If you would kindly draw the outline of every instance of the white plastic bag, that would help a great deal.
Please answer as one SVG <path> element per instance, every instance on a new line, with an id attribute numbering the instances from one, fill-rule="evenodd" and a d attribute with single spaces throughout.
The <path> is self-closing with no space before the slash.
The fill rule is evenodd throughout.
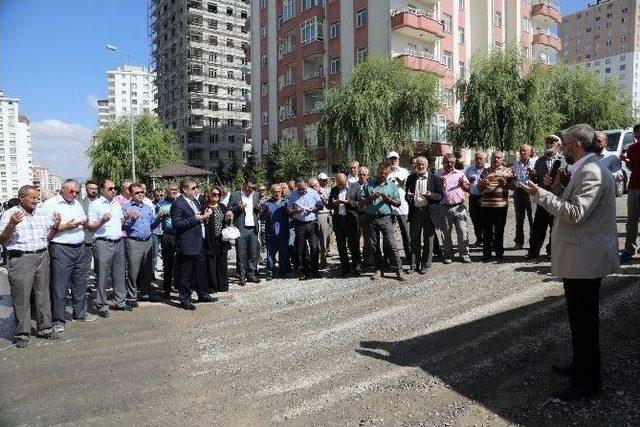
<path id="1" fill-rule="evenodd" d="M 225 227 L 222 231 L 222 240 L 227 242 L 231 242 L 235 241 L 239 236 L 240 238 L 240 232 L 238 228 L 234 226 L 227 226 L 229 227 Z"/>

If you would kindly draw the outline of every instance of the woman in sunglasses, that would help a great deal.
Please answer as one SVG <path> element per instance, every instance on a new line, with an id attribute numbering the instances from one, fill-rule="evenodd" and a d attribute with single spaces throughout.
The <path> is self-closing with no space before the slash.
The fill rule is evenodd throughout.
<path id="1" fill-rule="evenodd" d="M 214 186 L 205 193 L 205 201 L 203 209 L 209 209 L 211 213 L 205 225 L 205 246 L 207 270 L 209 282 L 209 286 L 213 292 L 227 292 L 229 288 L 228 269 L 228 252 L 231 247 L 231 243 L 222 240 L 222 229 L 233 220 L 233 214 L 225 205 L 220 202 L 222 191 L 220 187 Z"/>

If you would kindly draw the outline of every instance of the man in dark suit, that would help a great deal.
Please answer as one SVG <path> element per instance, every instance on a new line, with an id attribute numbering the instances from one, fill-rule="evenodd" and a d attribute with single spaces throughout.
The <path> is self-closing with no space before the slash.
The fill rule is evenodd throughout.
<path id="1" fill-rule="evenodd" d="M 421 274 L 425 274 L 427 270 L 431 266 L 433 254 L 435 229 L 431 217 L 429 205 L 436 204 L 441 197 L 439 181 L 434 179 L 435 175 L 428 172 L 428 160 L 424 157 L 417 157 L 415 161 L 415 172 L 407 177 L 406 188 L 406 199 L 409 204 L 409 219 L 412 247 L 411 271 L 415 271 Z"/>
<path id="2" fill-rule="evenodd" d="M 259 221 L 258 214 L 261 208 L 259 196 L 255 190 L 255 183 L 250 179 L 246 179 L 242 190 L 236 191 L 231 194 L 228 207 L 232 212 L 234 216 L 234 225 L 240 230 L 240 236 L 236 240 L 236 268 L 240 286 L 244 286 L 247 282 L 259 283 L 260 281 L 257 276 L 257 257 L 258 249 Z"/>
<path id="3" fill-rule="evenodd" d="M 209 209 L 200 215 L 201 209 L 200 203 L 196 199 L 197 185 L 191 178 L 185 178 L 181 183 L 182 195 L 177 198 L 170 208 L 171 220 L 175 233 L 178 267 L 178 288 L 181 307 L 188 310 L 195 310 L 191 297 L 190 282 L 194 279 L 199 302 L 213 302 L 218 300 L 209 293 L 206 272 L 206 258 L 204 248 L 204 239 L 205 231 L 204 224 L 212 213 Z"/>
<path id="4" fill-rule="evenodd" d="M 349 189 L 347 177 L 344 173 L 339 173 L 336 177 L 337 185 L 330 190 L 329 197 L 329 205 L 332 209 L 332 214 L 333 226 L 336 237 L 336 242 L 340 260 L 341 268 L 340 275 L 345 276 L 353 272 L 358 272 L 360 263 L 360 253 L 357 232 L 358 228 L 357 213 L 355 210 L 350 210 Z M 347 247 L 351 255 L 351 265 L 350 267 Z"/>

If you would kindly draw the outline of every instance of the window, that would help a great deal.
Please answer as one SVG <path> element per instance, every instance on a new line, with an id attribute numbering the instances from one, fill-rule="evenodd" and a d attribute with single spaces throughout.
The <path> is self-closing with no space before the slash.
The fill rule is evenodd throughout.
<path id="1" fill-rule="evenodd" d="M 608 74 L 611 72 L 611 68 L 610 67 L 606 67 L 608 68 L 605 68 L 605 73 Z"/>
<path id="2" fill-rule="evenodd" d="M 263 81 L 261 84 L 261 96 L 266 96 L 268 93 L 268 85 L 267 81 Z"/>
<path id="3" fill-rule="evenodd" d="M 451 34 L 452 32 L 452 16 L 448 14 L 444 13 L 442 15 L 442 22 L 446 33 Z"/>
<path id="4" fill-rule="evenodd" d="M 498 28 L 502 28 L 502 13 L 498 11 L 494 11 L 493 20 L 493 25 Z"/>
<path id="5" fill-rule="evenodd" d="M 267 36 L 267 32 L 268 28 L 266 23 L 265 25 L 261 26 L 260 31 L 261 38 L 266 38 Z"/>
<path id="6" fill-rule="evenodd" d="M 453 70 L 453 53 L 448 51 L 444 51 L 443 56 L 443 63 L 448 70 Z"/>
<path id="7" fill-rule="evenodd" d="M 458 44 L 463 45 L 465 44 L 465 32 L 463 27 L 458 27 Z"/>
<path id="8" fill-rule="evenodd" d="M 357 48 L 356 53 L 356 63 L 360 63 L 365 61 L 367 56 L 368 50 L 367 46 L 362 46 Z"/>
<path id="9" fill-rule="evenodd" d="M 524 16 L 523 15 L 521 24 L 522 26 L 522 30 L 527 33 L 530 32 L 530 22 L 528 17 Z"/>
<path id="10" fill-rule="evenodd" d="M 228 138 L 228 142 L 233 144 L 234 142 L 235 144 L 235 135 L 229 135 Z M 234 152 L 230 151 L 230 155 L 232 155 L 232 153 Z"/>
<path id="11" fill-rule="evenodd" d="M 282 18 L 283 22 L 285 22 L 291 19 L 296 16 L 296 0 L 284 0 L 283 3 L 283 13 Z"/>
<path id="12" fill-rule="evenodd" d="M 464 5 L 465 1 L 466 0 L 458 0 L 458 10 L 460 11 L 464 11 L 465 9 Z"/>
<path id="13" fill-rule="evenodd" d="M 339 72 L 340 70 L 340 58 L 338 57 L 332 57 L 330 61 L 330 74 L 335 74 Z"/>
<path id="14" fill-rule="evenodd" d="M 620 71 L 622 71 L 626 70 L 626 64 L 621 64 L 619 67 Z"/>
<path id="15" fill-rule="evenodd" d="M 304 11 L 316 6 L 323 6 L 324 4 L 324 0 L 302 0 L 302 8 L 300 8 Z"/>
<path id="16" fill-rule="evenodd" d="M 268 125 L 268 112 L 266 111 L 262 111 L 262 125 Z"/>
<path id="17" fill-rule="evenodd" d="M 263 53 L 261 57 L 261 67 L 263 67 L 267 66 L 268 61 L 268 57 L 267 53 Z"/>
<path id="18" fill-rule="evenodd" d="M 364 26 L 367 25 L 367 9 L 361 9 L 356 12 L 355 28 L 359 28 Z"/>
<path id="19" fill-rule="evenodd" d="M 337 21 L 332 21 L 330 27 L 330 38 L 335 38 L 339 36 L 340 32 L 340 26 L 339 21 L 335 20 Z"/>
<path id="20" fill-rule="evenodd" d="M 315 41 L 323 41 L 323 22 L 322 18 L 315 16 L 312 18 L 304 21 L 301 25 L 300 32 L 301 30 L 301 41 L 302 45 L 305 45 Z"/>
<path id="21" fill-rule="evenodd" d="M 466 70 L 465 63 L 464 61 L 459 61 L 459 70 L 458 68 L 459 74 L 459 78 L 464 79 Z"/>
<path id="22" fill-rule="evenodd" d="M 267 8 L 268 6 L 268 0 L 260 0 L 260 10 L 263 10 Z"/>

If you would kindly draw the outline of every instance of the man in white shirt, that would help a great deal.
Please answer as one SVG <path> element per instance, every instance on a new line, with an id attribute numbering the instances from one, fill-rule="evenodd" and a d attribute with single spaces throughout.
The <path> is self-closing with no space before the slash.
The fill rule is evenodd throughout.
<path id="1" fill-rule="evenodd" d="M 351 207 L 349 197 L 349 184 L 345 174 L 341 173 L 336 175 L 336 186 L 332 188 L 329 197 L 329 204 L 332 208 L 333 212 L 333 225 L 336 236 L 336 243 L 339 255 L 341 267 L 340 275 L 345 276 L 352 273 L 359 273 L 360 269 L 360 254 L 358 236 L 357 212 Z M 351 263 L 350 265 L 348 251 L 351 255 Z"/>
<path id="2" fill-rule="evenodd" d="M 387 180 L 395 183 L 398 178 L 402 181 L 406 181 L 409 175 L 409 171 L 405 168 L 400 166 L 399 159 L 399 154 L 395 151 L 390 151 L 387 156 L 387 163 L 391 167 L 391 171 L 388 176 Z"/>
<path id="3" fill-rule="evenodd" d="M 77 199 L 80 192 L 80 184 L 75 179 L 66 179 L 63 184 L 59 194 L 47 200 L 41 206 L 52 216 L 59 215 L 61 219 L 60 224 L 50 242 L 49 247 L 51 262 L 51 276 L 50 287 L 53 329 L 59 333 L 64 331 L 66 320 L 66 298 L 69 285 L 71 283 L 73 314 L 73 320 L 89 322 L 95 320 L 96 316 L 87 311 L 87 274 L 84 243 L 84 228 L 87 223 L 87 218 L 81 204 Z"/>
<path id="4" fill-rule="evenodd" d="M 240 236 L 236 240 L 236 244 L 237 266 L 236 270 L 238 277 L 240 286 L 245 286 L 247 282 L 259 283 L 257 261 L 259 244 L 258 240 L 259 226 L 258 214 L 261 209 L 258 192 L 254 191 L 256 186 L 254 181 L 250 179 L 246 179 L 242 190 L 236 191 L 231 194 L 228 208 L 232 211 L 234 218 L 234 225 L 240 230 Z"/>
<path id="5" fill-rule="evenodd" d="M 327 260 L 330 250 L 332 225 L 331 224 L 330 210 L 328 210 L 330 189 L 327 185 L 328 181 L 328 175 L 322 171 L 317 177 L 317 179 L 311 179 L 308 185 L 319 193 L 324 206 L 317 214 L 318 228 L 319 235 L 318 235 L 320 255 L 320 264 L 323 269 L 327 266 Z"/>
<path id="6" fill-rule="evenodd" d="M 531 199 L 527 192 L 516 186 L 513 194 L 515 215 L 516 223 L 515 248 L 519 250 L 524 246 L 524 221 L 526 215 L 530 232 L 533 224 L 533 219 L 531 203 Z M 513 171 L 517 181 L 522 184 L 529 181 L 529 174 L 534 169 L 535 163 L 531 157 L 532 151 L 531 146 L 527 144 L 520 145 L 519 153 L 520 158 L 513 166 Z"/>
<path id="7" fill-rule="evenodd" d="M 358 161 L 352 160 L 349 164 L 349 172 L 347 176 L 347 180 L 349 185 L 358 181 L 358 172 L 360 165 Z"/>
<path id="8" fill-rule="evenodd" d="M 125 254 L 124 241 L 122 237 L 122 226 L 124 219 L 121 205 L 114 199 L 116 195 L 116 187 L 113 181 L 106 179 L 101 183 L 101 190 L 102 196 L 89 207 L 89 222 L 88 229 L 94 232 L 93 236 L 98 276 L 98 282 L 96 300 L 96 306 L 99 316 L 104 318 L 109 317 L 109 307 L 107 303 L 107 282 L 111 277 L 114 294 L 114 310 L 131 311 L 131 307 L 126 304 L 125 263 Z"/>
<path id="9" fill-rule="evenodd" d="M 405 262 L 410 264 L 412 259 L 411 242 L 410 232 L 408 223 L 409 205 L 406 199 L 406 193 L 405 186 L 406 180 L 401 180 L 399 177 L 395 179 L 397 185 L 401 203 L 400 206 L 396 207 L 392 206 L 392 221 L 398 223 L 402 239 L 405 257 Z"/>

